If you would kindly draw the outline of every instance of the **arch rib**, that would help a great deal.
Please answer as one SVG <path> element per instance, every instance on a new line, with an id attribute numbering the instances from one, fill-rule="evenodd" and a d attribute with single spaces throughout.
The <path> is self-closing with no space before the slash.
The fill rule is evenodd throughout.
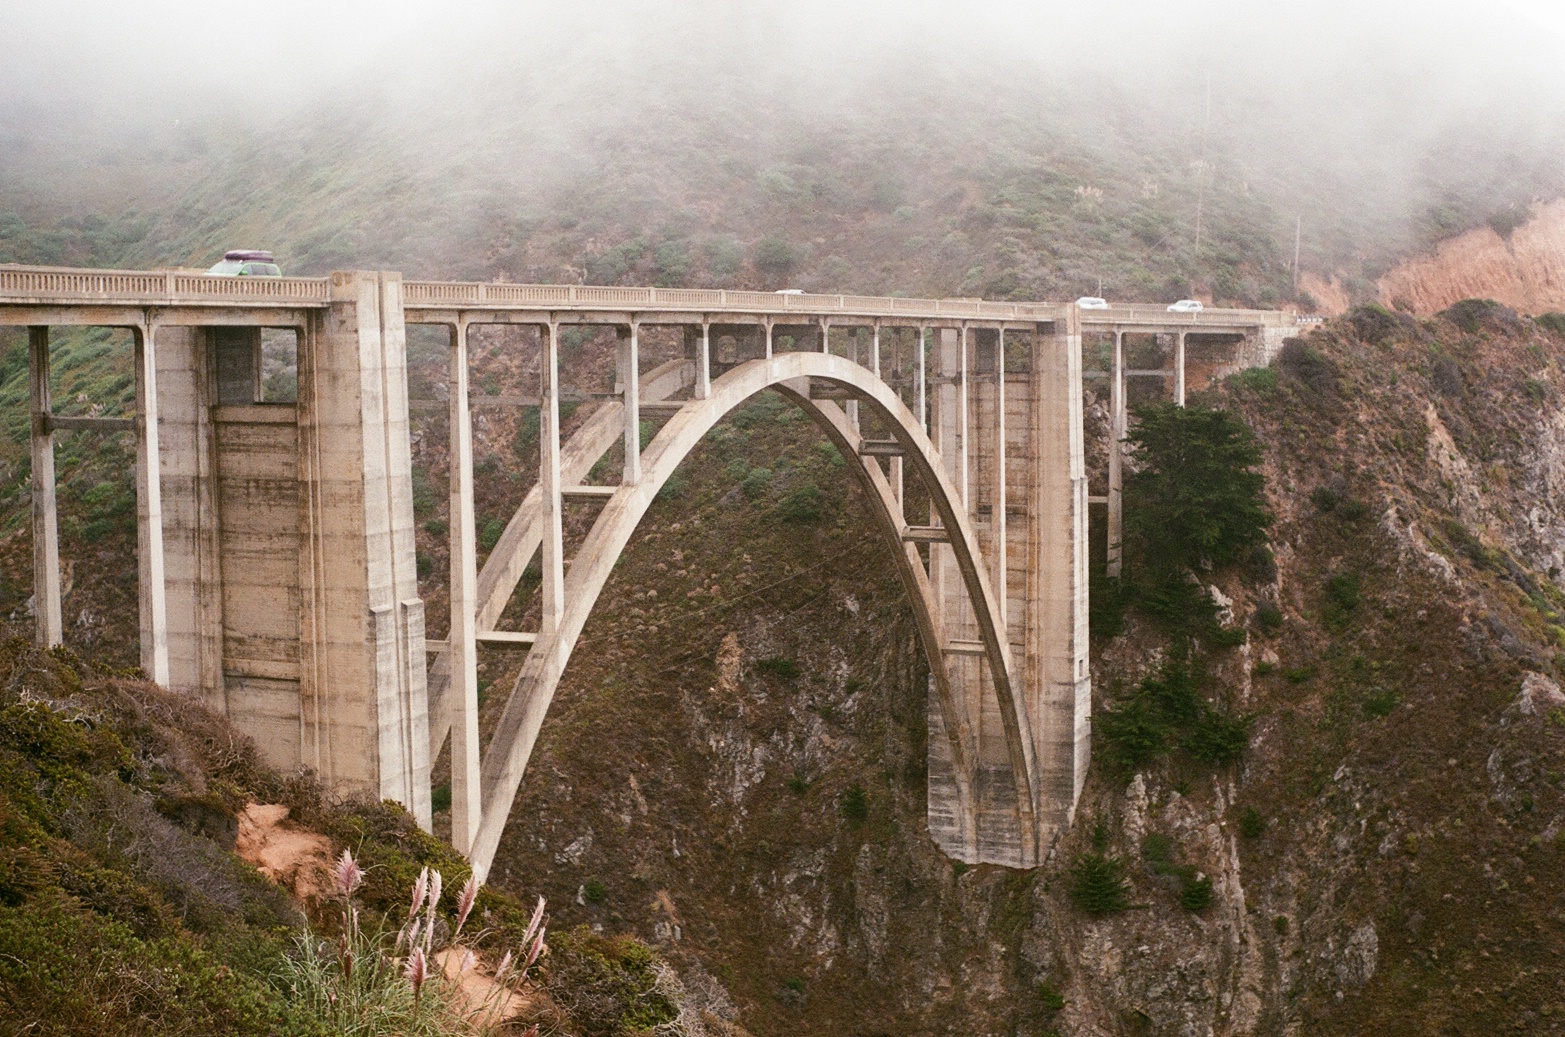
<path id="1" fill-rule="evenodd" d="M 556 629 L 533 645 L 492 738 L 482 767 L 483 820 L 470 854 L 475 873 L 486 875 L 494 859 L 512 803 L 561 676 L 588 617 L 615 563 L 661 486 L 716 422 L 734 407 L 767 388 L 780 387 L 798 399 L 809 399 L 808 379 L 819 379 L 850 390 L 888 426 L 925 483 L 948 535 L 977 623 L 998 701 L 1016 791 L 1023 844 L 1036 860 L 1038 807 L 1034 739 L 1026 709 L 1016 684 L 1009 643 L 980 555 L 974 530 L 924 431 L 888 385 L 853 361 L 819 353 L 785 353 L 740 365 L 712 383 L 710 398 L 690 402 L 668 422 L 643 453 L 643 478 L 619 489 L 604 507 L 565 578 L 565 610 Z M 839 448 L 856 445 L 857 438 L 838 425 Z M 812 414 L 826 416 L 820 406 L 810 406 Z"/>
<path id="2" fill-rule="evenodd" d="M 478 574 L 476 586 L 476 630 L 481 633 L 494 631 L 524 571 L 540 549 L 542 537 L 541 514 L 541 488 L 534 484 L 515 511 Z M 609 399 L 597 407 L 561 450 L 561 478 L 567 484 L 579 484 L 600 458 L 620 441 L 624 423 L 622 402 Z M 430 760 L 438 758 L 451 727 L 449 656 L 443 654 L 435 657 L 428 670 Z M 653 369 L 642 378 L 644 400 L 660 401 L 694 384 L 697 374 L 694 360 L 672 360 Z"/>

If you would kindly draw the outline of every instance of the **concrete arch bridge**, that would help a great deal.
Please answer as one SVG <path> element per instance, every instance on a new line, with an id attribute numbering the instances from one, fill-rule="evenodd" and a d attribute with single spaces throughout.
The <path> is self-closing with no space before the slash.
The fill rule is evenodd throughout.
<path id="1" fill-rule="evenodd" d="M 1285 315 L 1256 311 L 1082 313 L 1067 305 L 635 288 L 403 282 L 398 274 L 349 272 L 318 279 L 220 279 L 172 271 L 84 271 L 0 266 L 0 325 L 29 326 L 36 605 L 40 641 L 62 640 L 52 444 L 57 432 L 133 432 L 137 438 L 141 656 L 149 676 L 220 707 L 280 766 L 310 766 L 334 783 L 400 801 L 428 825 L 430 762 L 451 738 L 453 842 L 486 874 L 560 677 L 615 561 L 664 482 L 721 416 L 761 391 L 778 391 L 806 412 L 846 457 L 897 560 L 930 667 L 929 832 L 944 852 L 964 861 L 1033 867 L 1070 822 L 1089 759 L 1090 683 L 1087 670 L 1087 475 L 1083 464 L 1082 321 L 1114 336 L 1113 384 L 1127 375 L 1119 347 L 1125 331 L 1179 336 L 1173 374 L 1183 396 L 1185 332 L 1235 335 L 1263 360 L 1292 324 Z M 414 556 L 406 339 L 409 324 L 447 329 L 450 450 L 450 632 L 441 642 L 426 638 Z M 537 406 L 541 420 L 538 480 L 479 571 L 474 515 L 472 408 Z M 70 324 L 130 328 L 138 391 L 134 417 L 56 416 L 49 394 L 49 329 Z M 561 329 L 612 326 L 617 336 L 614 388 L 568 441 L 561 438 Z M 509 397 L 470 392 L 469 331 L 485 324 L 526 328 L 538 382 Z M 479 746 L 476 659 L 485 643 L 527 647 L 526 660 L 487 745 Z M 295 400 L 269 401 L 262 382 L 263 335 L 290 335 L 299 381 Z M 535 556 L 542 571 L 539 629 L 503 632 L 496 625 Z M 597 509 L 589 532 L 568 560 L 562 515 L 572 506 Z M 642 338 L 674 328 L 683 354 L 645 366 Z M 605 455 L 621 459 L 616 484 L 583 482 Z M 642 450 L 643 421 L 663 422 Z"/>

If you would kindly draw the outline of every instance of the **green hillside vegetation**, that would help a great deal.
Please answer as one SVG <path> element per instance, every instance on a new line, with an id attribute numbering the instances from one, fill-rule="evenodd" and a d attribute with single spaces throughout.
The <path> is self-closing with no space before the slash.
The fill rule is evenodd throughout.
<path id="1" fill-rule="evenodd" d="M 84 662 L 63 648 L 45 653 L 14 639 L 0 647 L 0 945 L 1 1024 L 7 1032 L 70 1035 L 337 1035 L 348 1031 L 339 1006 L 306 995 L 312 961 L 336 955 L 315 945 L 335 947 L 345 917 L 328 896 L 300 904 L 233 853 L 238 814 L 249 802 L 286 803 L 294 820 L 352 850 L 364 871 L 354 896 L 357 930 L 396 929 L 408 915 L 408 894 L 423 867 L 444 872 L 448 893 L 426 922 L 437 949 L 452 936 L 466 864 L 446 845 L 421 832 L 398 806 L 330 802 L 309 775 L 281 776 L 260 764 L 253 746 L 206 709 L 124 672 Z M 619 1017 L 661 1022 L 678 1014 L 677 990 L 646 1001 L 658 959 L 633 939 L 616 942 L 613 959 L 604 957 L 606 942 L 590 934 L 563 939 L 551 965 L 571 982 L 550 986 L 590 1004 L 598 1014 L 586 1022 L 535 994 L 530 1012 L 510 1029 L 539 1018 L 557 1032 L 616 1037 Z M 463 940 L 494 963 L 527 932 L 529 908 L 508 895 L 481 889 Z M 352 1029 L 355 1034 L 467 1034 L 458 1017 L 428 1013 L 441 991 L 425 991 L 425 1010 Z M 412 1002 L 399 965 L 382 983 Z M 360 975 L 370 968 L 369 942 L 358 941 Z"/>

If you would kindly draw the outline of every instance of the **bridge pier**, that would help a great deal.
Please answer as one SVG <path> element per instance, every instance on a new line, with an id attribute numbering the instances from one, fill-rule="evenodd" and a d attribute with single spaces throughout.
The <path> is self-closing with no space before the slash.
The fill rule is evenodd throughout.
<path id="1" fill-rule="evenodd" d="M 156 432 L 140 438 L 147 469 L 162 476 L 145 482 L 164 491 L 160 518 L 151 503 L 142 506 L 141 543 L 166 541 L 163 578 L 146 577 L 168 599 L 163 684 L 208 700 L 255 740 L 270 763 L 283 769 L 310 767 L 339 790 L 402 801 L 425 826 L 430 816 L 423 610 L 416 585 L 400 277 L 393 274 L 341 273 L 332 275 L 326 306 L 283 318 L 298 336 L 298 403 L 260 403 L 259 369 L 260 327 L 283 323 L 267 310 L 225 312 L 216 324 L 148 329 L 137 357 L 147 359 L 138 424 Z M 158 643 L 143 619 L 143 655 Z"/>
<path id="2" fill-rule="evenodd" d="M 976 374 L 970 378 L 962 334 L 942 329 L 932 439 L 955 485 L 970 477 L 965 503 L 987 555 L 998 607 L 1019 671 L 1013 678 L 1031 722 L 1036 845 L 1024 840 L 1001 712 L 986 658 L 964 650 L 977 639 L 977 622 L 948 544 L 930 544 L 930 574 L 951 685 L 975 738 L 971 774 L 959 774 L 934 686 L 930 687 L 929 822 L 931 835 L 944 852 L 960 860 L 1030 867 L 1042 862 L 1058 833 L 1070 824 L 1085 777 L 1090 746 L 1090 681 L 1087 669 L 1087 485 L 1082 434 L 1080 332 L 1074 320 L 1064 319 L 1034 329 L 1025 372 L 1006 372 L 1002 331 L 978 333 Z"/>
<path id="3" fill-rule="evenodd" d="M 47 326 L 28 327 L 31 473 L 35 635 L 39 645 L 50 647 L 63 644 L 63 631 L 54 444 L 50 379 L 49 330 Z"/>

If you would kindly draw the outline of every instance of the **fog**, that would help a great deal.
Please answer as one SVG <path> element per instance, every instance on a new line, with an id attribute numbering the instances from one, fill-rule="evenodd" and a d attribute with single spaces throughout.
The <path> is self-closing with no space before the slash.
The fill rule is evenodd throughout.
<path id="1" fill-rule="evenodd" d="M 205 108 L 264 113 L 325 98 L 380 95 L 400 102 L 460 88 L 499 70 L 561 77 L 600 103 L 626 75 L 664 62 L 726 78 L 732 71 L 809 97 L 879 68 L 928 64 L 975 68 L 994 62 L 1029 62 L 1040 77 L 1104 77 L 1153 94 L 1193 71 L 1222 91 L 1241 88 L 1354 120 L 1559 112 L 1565 95 L 1565 10 L 1551 0 L 1304 0 L 1275 4 L 1243 0 L 1103 0 L 1063 3 L 1044 0 L 683 0 L 601 0 L 506 3 L 501 0 L 277 0 L 247 5 L 141 0 L 133 4 L 80 0 L 10 0 L 0 7 L 0 97 L 7 108 L 40 117 L 93 113 L 123 118 Z"/>

